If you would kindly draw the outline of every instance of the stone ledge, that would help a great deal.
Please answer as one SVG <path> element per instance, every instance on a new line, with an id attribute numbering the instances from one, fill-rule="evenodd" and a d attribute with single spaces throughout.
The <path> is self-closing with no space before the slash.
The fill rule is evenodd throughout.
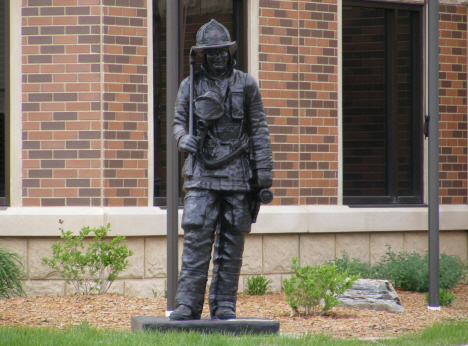
<path id="1" fill-rule="evenodd" d="M 401 208 L 397 207 L 377 208 L 350 208 L 346 206 L 262 206 L 257 223 L 252 225 L 252 234 L 301 234 L 371 232 L 427 231 L 427 224 L 428 216 L 426 207 Z M 113 234 L 128 236 L 166 236 L 166 211 L 156 207 L 21 207 L 9 207 L 0 211 L 0 235 L 8 237 L 31 237 L 60 236 L 58 219 L 65 220 L 64 228 L 77 233 L 84 225 L 94 227 L 111 223 Z M 468 230 L 468 205 L 440 205 L 440 231 Z M 179 210 L 179 225 L 183 211 Z M 183 235 L 183 230 L 179 227 L 179 235 Z"/>
<path id="2" fill-rule="evenodd" d="M 173 331 L 180 332 L 187 332 L 192 331 L 204 333 L 222 333 L 238 335 L 245 334 L 275 334 L 279 332 L 280 323 L 276 321 L 258 318 L 242 318 L 226 320 L 216 320 L 205 318 L 199 320 L 177 321 L 171 320 L 167 317 L 139 316 L 133 316 L 131 319 L 131 328 L 133 332 L 140 331 L 157 330 L 163 332 Z"/>

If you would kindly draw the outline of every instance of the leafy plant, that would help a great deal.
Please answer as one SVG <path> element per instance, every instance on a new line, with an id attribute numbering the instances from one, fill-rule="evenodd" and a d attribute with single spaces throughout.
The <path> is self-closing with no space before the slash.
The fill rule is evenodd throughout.
<path id="1" fill-rule="evenodd" d="M 462 262 L 459 257 L 446 255 L 444 252 L 440 256 L 439 268 L 440 274 L 440 288 L 447 290 L 453 289 L 460 281 L 464 281 L 466 279 L 468 272 L 468 264 Z M 426 253 L 425 259 L 428 263 L 428 255 Z"/>
<path id="2" fill-rule="evenodd" d="M 455 294 L 451 290 L 439 289 L 439 302 L 440 306 L 451 306 L 451 305 L 456 298 Z M 429 301 L 429 294 L 427 291 L 425 294 L 426 303 L 430 302 Z"/>
<path id="3" fill-rule="evenodd" d="M 395 287 L 397 287 L 411 291 L 424 292 L 428 290 L 428 264 L 427 260 L 419 254 L 415 252 L 410 253 L 406 252 L 401 252 L 397 254 L 391 251 L 391 247 L 387 245 L 388 250 L 376 266 L 377 278 L 389 279 Z"/>
<path id="4" fill-rule="evenodd" d="M 71 231 L 65 231 L 61 228 L 61 238 L 65 240 L 64 246 L 61 241 L 52 244 L 53 259 L 43 258 L 42 262 L 57 270 L 67 283 L 71 283 L 79 294 L 102 294 L 106 293 L 119 273 L 127 267 L 128 263 L 127 257 L 131 256 L 134 253 L 125 245 L 118 245 L 125 240 L 124 236 L 115 236 L 106 241 L 105 239 L 110 231 L 110 224 L 97 228 L 83 227 L 76 237 Z M 83 239 L 93 236 L 93 241 L 85 247 Z M 62 219 L 58 223 L 63 224 Z"/>
<path id="5" fill-rule="evenodd" d="M 358 274 L 348 277 L 347 273 L 341 271 L 334 265 L 329 265 L 325 264 L 317 267 L 306 266 L 302 267 L 298 265 L 298 258 L 293 258 L 293 263 L 292 268 L 294 272 L 290 278 L 283 281 L 285 295 L 286 299 L 292 310 L 292 315 L 298 312 L 298 307 L 304 307 L 306 315 L 310 314 L 315 315 L 322 315 L 328 310 L 339 303 L 336 297 L 346 291 L 359 278 Z"/>
<path id="6" fill-rule="evenodd" d="M 341 254 L 342 254 L 342 258 L 337 258 L 333 260 L 327 262 L 328 265 L 335 265 L 340 271 L 348 273 L 348 275 L 359 275 L 360 278 L 370 278 L 376 275 L 375 268 L 368 262 L 362 262 L 357 258 L 351 259 L 347 253 L 344 249 Z"/>
<path id="7" fill-rule="evenodd" d="M 367 262 L 363 262 L 355 258 L 351 260 L 345 251 L 342 252 L 342 258 L 329 261 L 328 264 L 333 264 L 337 266 L 340 271 L 350 274 L 360 274 L 360 277 L 378 279 L 387 279 L 396 287 L 412 291 L 427 292 L 428 288 L 428 254 L 421 255 L 415 252 L 410 253 L 406 252 L 400 252 L 397 254 L 391 250 L 391 246 L 387 244 L 387 251 L 377 264 L 373 265 Z M 468 265 L 462 262 L 458 257 L 448 255 L 441 253 L 439 262 L 440 270 L 440 276 L 439 281 L 441 289 L 445 290 L 454 288 L 459 282 L 466 279 L 468 272 Z"/>
<path id="8" fill-rule="evenodd" d="M 266 277 L 259 275 L 261 276 L 254 276 L 254 275 L 250 277 L 247 277 L 247 293 L 250 295 L 264 295 L 265 293 L 272 281 L 271 279 L 266 279 Z"/>
<path id="9" fill-rule="evenodd" d="M 16 253 L 10 252 L 0 246 L 0 298 L 11 298 L 15 296 L 24 296 L 26 295 L 23 289 L 21 280 L 20 279 L 25 276 L 24 269 L 20 256 Z"/>
<path id="10" fill-rule="evenodd" d="M 158 293 L 156 290 L 152 289 L 153 297 L 156 298 L 167 298 L 167 286 L 164 291 L 165 292 Z"/>

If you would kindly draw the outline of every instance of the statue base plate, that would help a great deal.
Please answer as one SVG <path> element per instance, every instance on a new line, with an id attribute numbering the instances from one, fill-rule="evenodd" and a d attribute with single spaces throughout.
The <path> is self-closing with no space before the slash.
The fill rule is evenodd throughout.
<path id="1" fill-rule="evenodd" d="M 269 319 L 253 318 L 239 318 L 227 320 L 219 320 L 207 318 L 203 318 L 199 320 L 177 321 L 171 320 L 167 317 L 139 316 L 133 316 L 131 319 L 131 328 L 133 332 L 138 331 L 158 331 L 163 332 L 170 331 L 185 332 L 194 331 L 204 333 L 221 333 L 238 335 L 245 334 L 251 334 L 255 335 L 262 334 L 274 334 L 279 332 L 280 323 Z"/>

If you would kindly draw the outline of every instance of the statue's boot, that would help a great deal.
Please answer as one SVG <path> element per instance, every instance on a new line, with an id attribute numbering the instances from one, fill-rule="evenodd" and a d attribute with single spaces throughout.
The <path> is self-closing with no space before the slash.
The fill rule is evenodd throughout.
<path id="1" fill-rule="evenodd" d="M 170 314 L 169 318 L 172 320 L 191 320 L 196 319 L 191 308 L 185 305 L 180 305 Z"/>

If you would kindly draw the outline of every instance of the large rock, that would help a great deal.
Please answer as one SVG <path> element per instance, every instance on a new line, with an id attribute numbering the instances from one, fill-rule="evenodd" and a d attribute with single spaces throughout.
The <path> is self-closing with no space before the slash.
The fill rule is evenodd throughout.
<path id="1" fill-rule="evenodd" d="M 384 311 L 396 313 L 401 313 L 405 311 L 401 304 L 401 300 L 391 284 L 388 280 L 364 279 L 360 279 L 355 281 L 352 287 L 336 298 L 341 302 L 342 305 L 363 309 L 379 311 Z"/>

